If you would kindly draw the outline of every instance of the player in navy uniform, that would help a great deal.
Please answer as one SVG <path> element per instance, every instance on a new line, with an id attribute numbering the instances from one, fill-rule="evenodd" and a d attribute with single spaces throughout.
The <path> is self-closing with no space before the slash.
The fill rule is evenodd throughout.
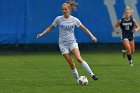
<path id="1" fill-rule="evenodd" d="M 126 54 L 130 65 L 133 66 L 132 59 L 132 54 L 134 53 L 135 49 L 134 34 L 136 32 L 139 30 L 139 26 L 135 19 L 134 20 L 131 16 L 133 11 L 129 6 L 126 6 L 125 12 L 124 14 L 124 18 L 121 19 L 115 24 L 114 29 L 118 35 L 120 32 L 117 28 L 119 25 L 122 31 L 122 37 L 121 37 L 123 45 L 125 49 L 126 50 L 122 50 L 124 58 Z"/>

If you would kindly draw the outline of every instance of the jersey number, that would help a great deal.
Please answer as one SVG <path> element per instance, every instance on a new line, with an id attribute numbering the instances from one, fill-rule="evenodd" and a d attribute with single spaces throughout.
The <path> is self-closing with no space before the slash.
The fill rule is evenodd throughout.
<path id="1" fill-rule="evenodd" d="M 125 26 L 125 30 L 130 30 L 129 26 Z"/>

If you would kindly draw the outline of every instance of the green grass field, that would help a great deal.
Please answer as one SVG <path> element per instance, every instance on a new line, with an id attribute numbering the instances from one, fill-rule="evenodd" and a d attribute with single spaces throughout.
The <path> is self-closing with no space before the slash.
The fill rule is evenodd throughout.
<path id="1" fill-rule="evenodd" d="M 75 83 L 73 76 L 68 64 L 63 57 L 60 52 L 52 53 L 37 53 L 16 53 L 4 54 L 0 54 L 0 93 L 140 93 L 140 55 L 139 51 L 133 56 L 134 66 L 130 67 L 127 62 L 127 59 L 123 59 L 121 54 L 119 51 L 112 53 L 114 52 L 96 52 L 92 51 L 94 52 L 81 52 L 82 57 L 86 60 L 95 73 L 99 76 L 99 80 L 98 81 L 94 81 L 76 60 L 74 59 L 76 63 L 79 74 L 87 76 L 89 83 L 87 86 L 80 86 Z"/>

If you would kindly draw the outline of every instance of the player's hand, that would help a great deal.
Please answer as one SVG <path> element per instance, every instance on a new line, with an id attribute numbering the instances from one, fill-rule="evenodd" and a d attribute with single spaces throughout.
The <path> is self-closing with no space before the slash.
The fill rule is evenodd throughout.
<path id="1" fill-rule="evenodd" d="M 118 30 L 115 32 L 118 34 L 120 34 L 120 31 Z"/>
<path id="2" fill-rule="evenodd" d="M 135 29 L 134 28 L 133 32 L 137 32 L 139 30 Z"/>
<path id="3" fill-rule="evenodd" d="M 97 38 L 93 36 L 91 37 L 93 41 L 94 39 L 94 42 L 97 42 Z"/>
<path id="4" fill-rule="evenodd" d="M 37 36 L 37 40 L 39 38 L 44 34 L 38 34 Z"/>

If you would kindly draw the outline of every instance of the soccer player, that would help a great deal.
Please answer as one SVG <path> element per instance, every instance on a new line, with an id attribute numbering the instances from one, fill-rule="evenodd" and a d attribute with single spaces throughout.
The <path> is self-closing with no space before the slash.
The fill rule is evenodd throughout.
<path id="1" fill-rule="evenodd" d="M 68 1 L 62 4 L 62 9 L 63 15 L 56 17 L 56 18 L 52 24 L 52 25 L 47 28 L 46 30 L 41 33 L 37 35 L 37 39 L 38 38 L 51 31 L 54 27 L 59 26 L 59 46 L 60 50 L 62 53 L 62 54 L 69 64 L 72 71 L 75 79 L 77 80 L 79 77 L 78 72 L 76 68 L 75 64 L 71 56 L 70 52 L 72 52 L 76 58 L 77 60 L 90 75 L 94 80 L 98 80 L 98 78 L 93 72 L 85 60 L 83 60 L 80 54 L 79 47 L 78 49 L 78 44 L 75 37 L 74 32 L 75 25 L 76 26 L 82 28 L 91 38 L 93 41 L 97 42 L 96 36 L 95 38 L 90 31 L 80 22 L 80 20 L 75 17 L 71 15 L 71 11 L 74 10 L 76 10 L 77 3 L 73 0 L 69 0 L 71 1 Z"/>
<path id="2" fill-rule="evenodd" d="M 124 45 L 125 50 L 122 50 L 123 56 L 124 58 L 126 54 L 130 65 L 131 66 L 133 66 L 132 59 L 132 54 L 134 53 L 135 49 L 134 34 L 136 32 L 139 30 L 139 26 L 135 19 L 131 17 L 133 10 L 128 6 L 127 5 L 124 13 L 124 18 L 121 19 L 115 24 L 114 29 L 118 35 L 120 32 L 117 28 L 119 25 L 122 31 L 122 38 L 121 36 L 123 47 Z"/>

